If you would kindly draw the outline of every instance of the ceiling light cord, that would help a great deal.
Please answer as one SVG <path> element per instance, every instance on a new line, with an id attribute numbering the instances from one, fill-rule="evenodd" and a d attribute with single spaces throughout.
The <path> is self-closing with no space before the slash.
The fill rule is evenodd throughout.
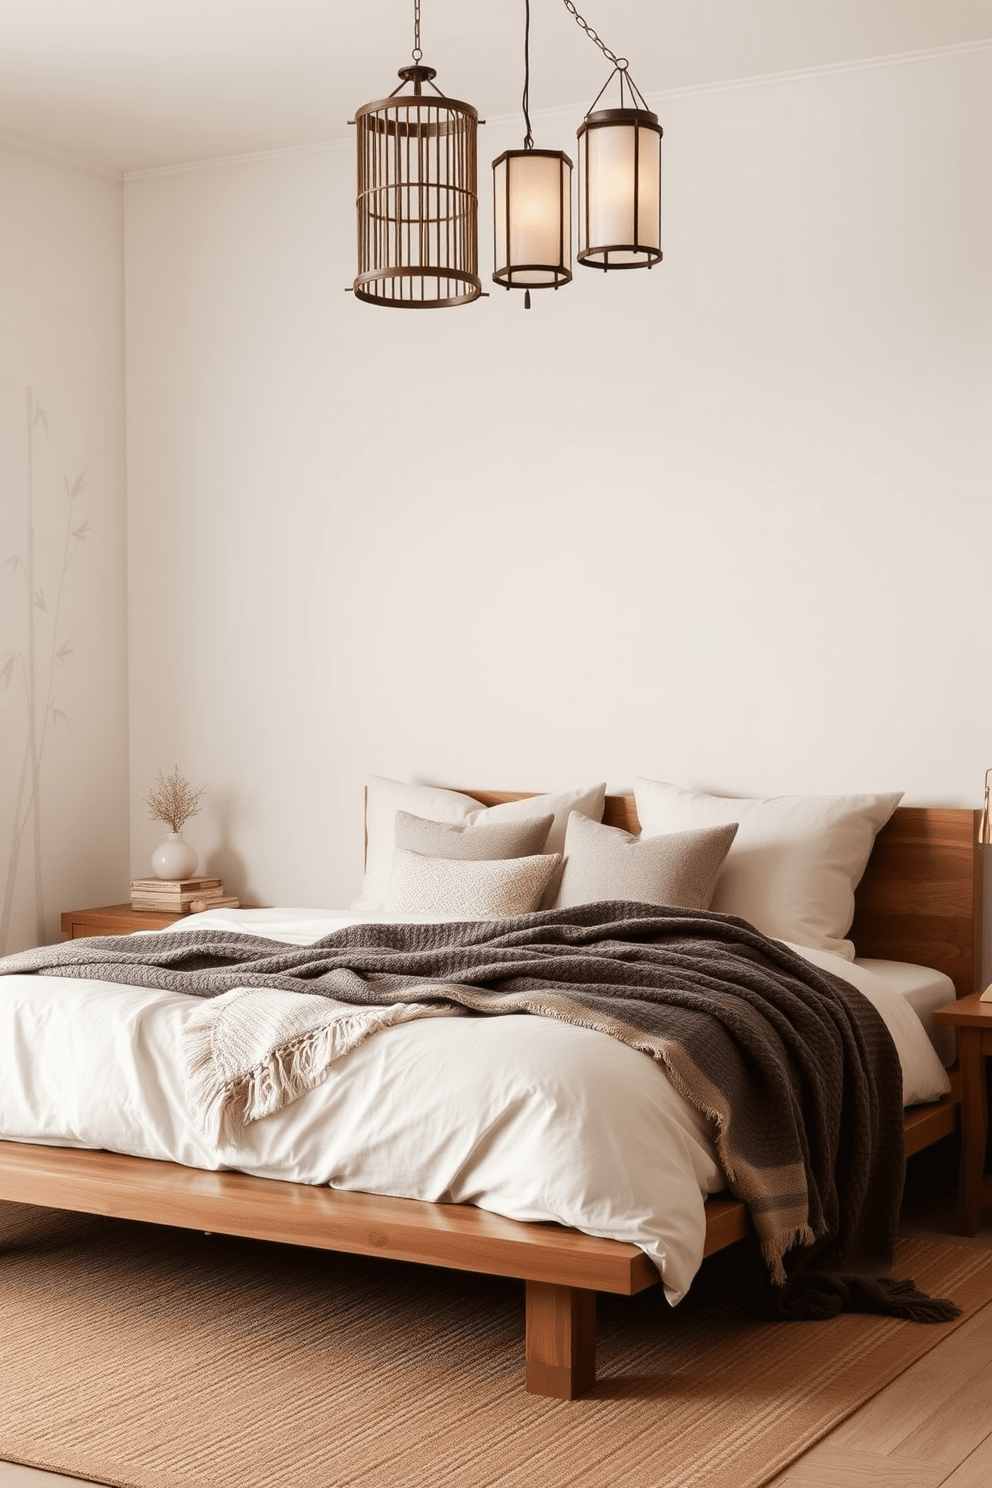
<path id="1" fill-rule="evenodd" d="M 421 8 L 420 0 L 414 0 L 414 46 L 411 54 L 415 63 L 421 63 L 423 56 L 420 34 Z"/>
<path id="2" fill-rule="evenodd" d="M 529 151 L 534 149 L 534 141 L 529 111 L 529 93 L 530 71 L 529 45 L 530 31 L 530 0 L 525 0 L 524 59 L 524 80 L 522 98 L 522 106 L 525 124 L 524 149 Z M 526 288 L 524 298 L 524 308 L 528 311 L 531 307 L 531 297 L 529 288 Z"/>
<path id="3" fill-rule="evenodd" d="M 530 150 L 534 149 L 534 142 L 529 111 L 529 93 L 530 71 L 529 46 L 530 28 L 530 0 L 525 0 L 524 59 L 524 80 L 522 98 L 522 106 L 525 124 L 524 149 Z"/>

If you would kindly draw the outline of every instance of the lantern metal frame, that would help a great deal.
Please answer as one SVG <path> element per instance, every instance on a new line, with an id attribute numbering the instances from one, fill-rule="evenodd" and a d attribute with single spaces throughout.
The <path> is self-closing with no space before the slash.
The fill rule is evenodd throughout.
<path id="1" fill-rule="evenodd" d="M 493 163 L 494 201 L 494 263 L 493 280 L 507 289 L 517 288 L 526 290 L 548 288 L 558 289 L 572 280 L 571 174 L 574 162 L 562 151 L 526 148 L 504 151 Z M 552 159 L 559 162 L 558 218 L 557 225 L 558 259 L 556 263 L 513 262 L 511 257 L 513 180 L 514 174 L 511 162 L 531 159 Z M 498 171 L 505 164 L 505 179 L 503 211 L 499 210 Z M 499 256 L 501 228 L 506 262 L 500 265 Z"/>
<path id="2" fill-rule="evenodd" d="M 661 203 L 660 146 L 659 153 L 656 210 L 652 215 L 656 229 L 654 243 L 642 239 L 641 169 L 642 131 L 648 131 L 661 139 L 663 132 L 656 115 L 648 108 L 622 107 L 588 113 L 577 131 L 579 146 L 579 248 L 575 257 L 581 265 L 606 271 L 650 268 L 662 260 L 661 239 Z M 590 187 L 590 143 L 593 132 L 620 128 L 625 130 L 633 128 L 633 152 L 629 206 L 625 210 L 632 228 L 632 241 L 606 244 L 590 242 L 592 220 L 597 214 Z M 634 261 L 611 261 L 610 254 L 636 255 Z"/>
<path id="3" fill-rule="evenodd" d="M 648 130 L 661 139 L 663 131 L 629 73 L 629 59 L 615 55 L 578 11 L 572 0 L 563 0 L 565 7 L 579 26 L 614 67 L 576 132 L 579 145 L 579 221 L 580 243 L 576 258 L 583 266 L 603 270 L 650 268 L 662 260 L 661 241 L 661 175 L 660 142 L 658 148 L 657 216 L 654 242 L 640 240 L 642 224 L 641 199 L 641 130 Z M 590 144 L 593 131 L 628 128 L 634 130 L 633 164 L 627 213 L 633 241 L 607 244 L 594 244 L 589 241 L 594 208 L 590 200 Z M 615 77 L 619 79 L 620 108 L 596 110 L 596 106 Z M 633 261 L 610 261 L 610 254 L 634 255 Z M 625 97 L 629 89 L 630 103 Z"/>
<path id="4" fill-rule="evenodd" d="M 365 105 L 355 111 L 358 170 L 357 220 L 359 272 L 352 286 L 357 298 L 367 303 L 405 309 L 443 308 L 470 303 L 483 294 L 478 268 L 477 110 L 466 102 L 448 98 L 432 83 L 437 71 L 420 63 L 419 28 L 414 64 L 398 70 L 401 83 L 389 97 Z M 413 83 L 413 94 L 401 94 L 404 83 Z M 424 95 L 423 83 L 429 83 L 436 96 Z"/>

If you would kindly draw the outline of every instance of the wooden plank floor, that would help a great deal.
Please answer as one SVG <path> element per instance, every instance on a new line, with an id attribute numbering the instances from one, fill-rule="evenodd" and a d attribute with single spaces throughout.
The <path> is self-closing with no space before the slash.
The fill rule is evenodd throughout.
<path id="1" fill-rule="evenodd" d="M 992 1309 L 990 1303 L 769 1483 L 768 1488 L 987 1488 L 992 1481 Z M 901 1229 L 905 1236 L 956 1242 L 992 1250 L 992 1209 L 983 1210 L 984 1226 L 974 1239 L 958 1237 L 955 1228 L 955 1193 L 948 1176 L 955 1160 L 945 1142 L 912 1160 Z M 0 1462 L 0 1488 L 100 1488 L 77 1479 Z"/>
<path id="2" fill-rule="evenodd" d="M 992 1310 L 989 1304 L 859 1409 L 769 1483 L 768 1488 L 990 1488 L 992 1476 Z M 982 1210 L 983 1226 L 977 1236 L 967 1239 L 956 1234 L 955 1195 L 952 1185 L 940 1179 L 940 1145 L 913 1160 L 900 1232 L 907 1237 L 948 1241 L 992 1250 L 992 1209 Z"/>

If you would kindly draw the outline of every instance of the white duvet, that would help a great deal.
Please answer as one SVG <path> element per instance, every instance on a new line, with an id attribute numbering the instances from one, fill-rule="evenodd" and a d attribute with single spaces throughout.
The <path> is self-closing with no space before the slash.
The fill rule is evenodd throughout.
<path id="1" fill-rule="evenodd" d="M 683 1296 L 701 1262 L 705 1235 L 704 1196 L 725 1187 L 706 1122 L 672 1087 L 658 1063 L 606 1035 L 537 1016 L 433 1018 L 384 1029 L 334 1063 L 323 1083 L 283 1110 L 247 1127 L 234 1145 L 213 1148 L 198 1129 L 185 1101 L 180 1050 L 182 1030 L 202 1003 L 183 994 L 37 975 L 0 978 L 0 1136 L 10 1140 L 105 1149 L 208 1169 L 233 1168 L 265 1177 L 446 1202 L 467 1202 L 519 1220 L 555 1220 L 592 1234 L 634 1243 L 654 1259 L 671 1303 Z M 871 973 L 827 953 L 794 947 L 810 961 L 841 976 L 869 997 L 888 1025 L 902 1060 L 905 1104 L 937 1099 L 950 1085 L 915 1012 Z M 219 910 L 177 923 L 172 934 L 212 924 L 303 945 L 366 916 L 306 910 Z"/>

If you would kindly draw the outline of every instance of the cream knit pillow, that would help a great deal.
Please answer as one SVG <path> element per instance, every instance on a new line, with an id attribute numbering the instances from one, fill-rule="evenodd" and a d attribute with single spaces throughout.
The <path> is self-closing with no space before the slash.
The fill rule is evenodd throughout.
<path id="1" fill-rule="evenodd" d="M 391 916 L 404 914 L 461 916 L 468 920 L 505 918 L 537 910 L 552 873 L 562 860 L 558 854 L 542 855 L 506 860 L 455 860 L 423 856 L 397 847 L 383 911 Z"/>

